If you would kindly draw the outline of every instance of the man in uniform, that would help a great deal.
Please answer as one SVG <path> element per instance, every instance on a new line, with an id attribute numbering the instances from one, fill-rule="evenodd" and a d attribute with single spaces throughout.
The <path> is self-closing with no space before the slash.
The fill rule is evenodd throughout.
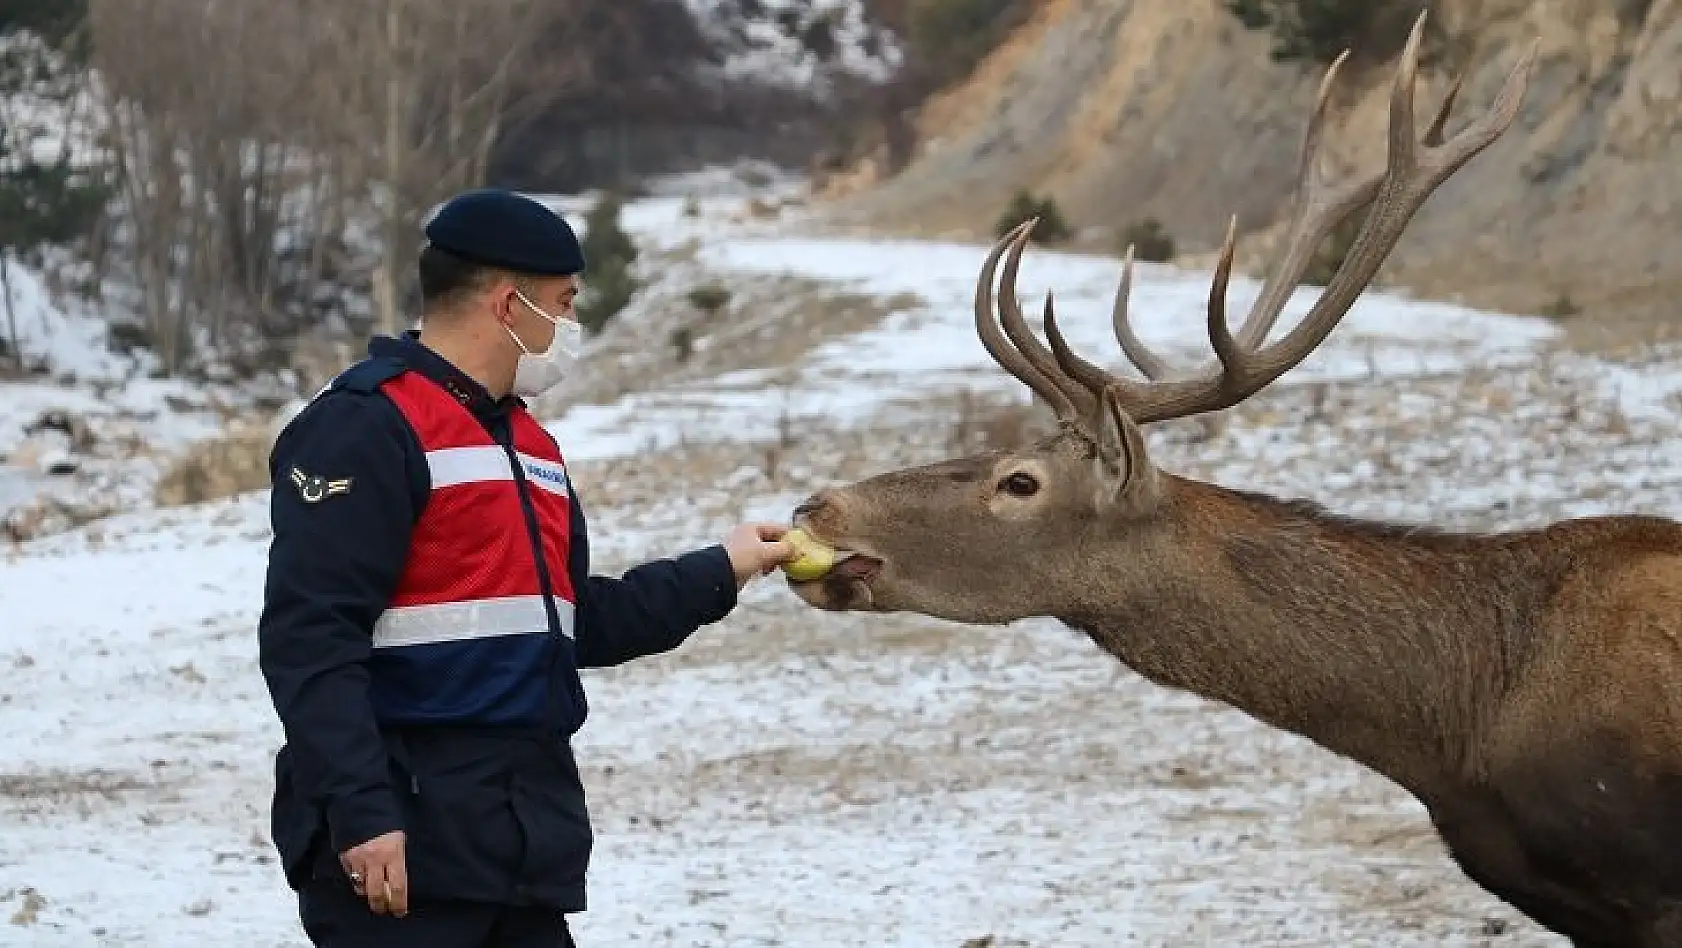
<path id="1" fill-rule="evenodd" d="M 587 717 L 579 671 L 667 651 L 732 610 L 741 586 L 793 556 L 779 525 L 737 526 L 718 545 L 638 566 L 617 578 L 590 575 L 586 524 L 559 448 L 522 402 L 559 382 L 577 359 L 580 333 L 571 309 L 586 261 L 565 219 L 529 198 L 490 188 L 452 198 L 430 221 L 418 266 L 424 308 L 420 332 L 374 339 L 367 358 L 339 375 L 278 437 L 271 456 L 273 536 L 259 634 L 259 661 L 286 737 L 276 762 L 272 833 L 307 936 L 322 948 L 503 948 L 572 945 L 564 913 L 583 911 L 592 833 L 570 739 Z"/>

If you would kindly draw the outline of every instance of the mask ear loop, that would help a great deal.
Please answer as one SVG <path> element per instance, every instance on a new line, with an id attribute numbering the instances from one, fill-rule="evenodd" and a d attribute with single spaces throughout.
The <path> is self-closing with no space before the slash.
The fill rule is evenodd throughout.
<path id="1" fill-rule="evenodd" d="M 516 345 L 519 350 L 527 356 L 531 356 L 532 352 L 514 330 L 510 320 L 508 323 L 502 324 L 505 332 Z M 514 289 L 515 295 L 520 297 L 529 306 L 529 302 L 524 300 L 523 296 L 517 288 Z"/>
<path id="2" fill-rule="evenodd" d="M 514 286 L 512 290 L 518 299 L 533 312 L 558 328 L 559 322 L 544 310 L 531 301 L 518 286 Z M 516 344 L 523 354 L 534 357 L 538 355 L 529 349 L 509 325 L 504 325 L 505 331 Z"/>
<path id="3" fill-rule="evenodd" d="M 516 286 L 514 290 L 515 295 L 530 309 L 536 314 L 550 323 L 555 326 L 559 326 L 560 320 L 538 306 L 527 297 L 520 288 Z"/>

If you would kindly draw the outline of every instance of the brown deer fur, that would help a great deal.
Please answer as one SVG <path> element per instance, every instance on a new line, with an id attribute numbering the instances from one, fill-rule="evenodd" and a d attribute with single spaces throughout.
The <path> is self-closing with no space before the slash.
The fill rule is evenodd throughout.
<path id="1" fill-rule="evenodd" d="M 1141 425 L 1234 405 L 1303 360 L 1349 308 L 1431 190 L 1505 130 L 1517 113 L 1535 50 L 1522 57 L 1490 112 L 1450 140 L 1441 137 L 1453 93 L 1422 140 L 1412 139 L 1412 91 L 1422 16 L 1402 60 L 1392 101 L 1391 161 L 1384 174 L 1336 188 L 1318 179 L 1314 158 L 1330 74 L 1307 136 L 1293 242 L 1238 333 L 1225 327 L 1224 294 L 1234 246 L 1230 233 L 1210 301 L 1210 334 L 1220 364 L 1187 380 L 1171 380 L 1126 324 L 1126 275 L 1116 306 L 1116 334 L 1146 381 L 1119 378 L 1080 360 L 1063 342 L 1048 298 L 1045 347 L 1028 331 L 1015 300 L 1015 274 L 1031 222 L 1001 240 L 983 266 L 976 304 L 977 328 L 993 357 L 1054 407 L 1059 428 L 1035 445 L 883 474 L 818 494 L 795 510 L 796 523 L 848 554 L 826 579 L 791 586 L 816 608 L 918 613 L 976 624 L 1048 615 L 1076 628 L 1148 679 L 1232 705 L 1388 776 L 1423 801 L 1450 852 L 1469 877 L 1579 947 L 1682 948 L 1682 525 L 1654 517 L 1599 517 L 1506 534 L 1459 534 L 1339 518 L 1313 506 L 1188 480 L 1155 469 L 1146 454 Z M 1303 325 L 1265 349 L 1261 344 L 1318 240 L 1339 219 L 1367 204 L 1374 206 L 1354 246 Z M 1009 248 L 998 305 L 1005 336 L 993 322 L 992 276 Z"/>

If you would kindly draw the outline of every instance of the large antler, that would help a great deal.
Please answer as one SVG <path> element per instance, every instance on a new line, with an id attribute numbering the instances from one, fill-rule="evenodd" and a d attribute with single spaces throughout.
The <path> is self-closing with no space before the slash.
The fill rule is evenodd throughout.
<path id="1" fill-rule="evenodd" d="M 1414 97 L 1425 14 L 1420 13 L 1402 53 L 1391 95 L 1387 166 L 1383 171 L 1337 185 L 1320 174 L 1318 155 L 1332 84 L 1345 56 L 1334 62 L 1323 80 L 1302 146 L 1297 187 L 1285 245 L 1246 319 L 1235 335 L 1226 322 L 1225 299 L 1236 247 L 1236 218 L 1231 222 L 1215 272 L 1208 305 L 1208 329 L 1217 364 L 1189 379 L 1167 379 L 1167 365 L 1140 341 L 1127 319 L 1132 257 L 1128 252 L 1112 315 L 1115 333 L 1126 355 L 1148 379 L 1143 382 L 1114 375 L 1072 353 L 1057 326 L 1049 293 L 1044 311 L 1049 350 L 1027 328 L 1015 299 L 1015 276 L 1034 221 L 1025 222 L 998 243 L 984 265 L 976 296 L 978 332 L 994 359 L 1046 399 L 1062 419 L 1100 408 L 1104 390 L 1114 388 L 1116 401 L 1138 424 L 1226 409 L 1259 391 L 1305 359 L 1330 333 L 1373 278 L 1419 208 L 1444 181 L 1503 134 L 1518 115 L 1537 49 L 1534 44 L 1520 57 L 1488 111 L 1450 140 L 1442 135 L 1461 82 L 1457 78 L 1423 137 L 1416 137 Z M 1369 204 L 1372 208 L 1344 259 L 1303 321 L 1270 347 L 1261 346 L 1303 276 L 1319 244 L 1343 220 Z M 998 304 L 1003 327 L 1017 350 L 1008 354 L 991 316 L 991 282 L 1000 256 L 1008 249 Z"/>

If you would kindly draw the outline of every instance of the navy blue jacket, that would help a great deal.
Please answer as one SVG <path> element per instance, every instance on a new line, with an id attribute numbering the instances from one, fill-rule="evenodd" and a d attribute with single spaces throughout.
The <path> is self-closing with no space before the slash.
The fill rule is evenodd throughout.
<path id="1" fill-rule="evenodd" d="M 553 905 L 565 912 L 582 910 L 591 836 L 582 787 L 568 740 L 588 715 L 574 668 L 556 664 L 552 686 L 579 699 L 553 702 L 555 719 L 536 729 L 435 727 L 382 730 L 376 723 L 370 697 L 371 628 L 390 600 L 405 564 L 411 531 L 431 493 L 426 460 L 418 439 L 395 405 L 376 386 L 401 366 L 427 375 L 468 406 L 498 441 L 508 442 L 511 397 L 493 401 L 483 388 L 409 335 L 372 341 L 368 359 L 344 373 L 285 428 L 270 454 L 272 538 L 258 638 L 260 665 L 286 736 L 277 760 L 272 830 L 289 883 L 296 889 L 313 879 L 342 880 L 337 854 L 391 830 L 406 830 L 412 896 Z M 702 625 L 719 621 L 735 607 L 738 586 L 722 545 L 636 566 L 619 578 L 590 575 L 587 527 L 574 484 L 569 571 L 577 594 L 576 667 L 608 667 L 675 648 Z M 350 478 L 350 489 L 310 503 L 291 479 L 293 469 L 331 481 Z"/>

